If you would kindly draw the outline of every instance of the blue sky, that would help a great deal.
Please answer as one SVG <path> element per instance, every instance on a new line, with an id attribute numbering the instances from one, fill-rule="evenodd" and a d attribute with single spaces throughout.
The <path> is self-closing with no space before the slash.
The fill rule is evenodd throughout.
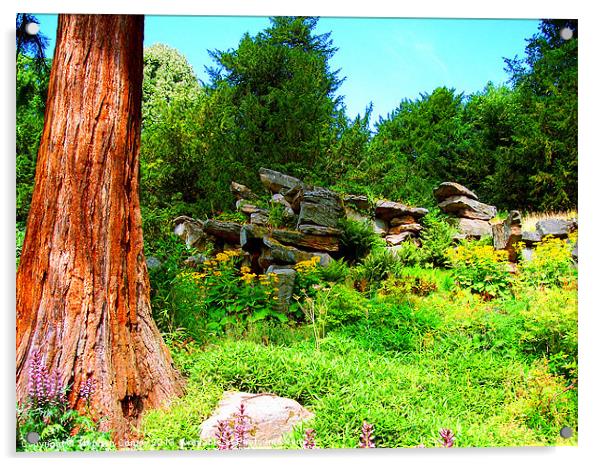
<path id="1" fill-rule="evenodd" d="M 438 86 L 447 86 L 468 94 L 481 91 L 489 80 L 498 85 L 506 82 L 508 76 L 504 69 L 504 57 L 524 56 L 525 40 L 537 32 L 538 20 L 528 19 L 419 19 L 374 18 L 320 18 L 317 33 L 333 32 L 331 36 L 338 51 L 331 61 L 331 68 L 340 70 L 340 76 L 347 78 L 338 91 L 344 96 L 348 114 L 351 118 L 362 112 L 371 101 L 374 106 L 372 122 L 378 121 L 378 115 L 385 116 L 396 108 L 403 98 L 415 99 L 422 93 L 429 93 Z M 204 67 L 211 64 L 207 50 L 235 48 L 245 31 L 253 35 L 270 25 L 267 17 L 147 16 L 145 26 L 145 46 L 161 42 L 177 49 L 188 59 L 201 81 L 207 79 Z M 36 15 L 41 23 L 41 31 L 51 39 L 50 56 L 54 48 L 57 15 Z"/>

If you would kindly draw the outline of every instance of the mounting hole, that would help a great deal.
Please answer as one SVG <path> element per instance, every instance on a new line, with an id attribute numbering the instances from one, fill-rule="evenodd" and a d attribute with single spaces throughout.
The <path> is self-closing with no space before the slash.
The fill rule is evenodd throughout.
<path id="1" fill-rule="evenodd" d="M 26 24 L 25 29 L 26 33 L 33 36 L 33 35 L 37 35 L 40 29 L 39 24 L 32 22 L 30 22 Z"/>
<path id="2" fill-rule="evenodd" d="M 30 432 L 28 433 L 27 433 L 25 438 L 28 443 L 33 444 L 37 444 L 40 440 L 40 434 L 36 432 Z"/>
<path id="3" fill-rule="evenodd" d="M 572 39 L 573 35 L 573 31 L 572 29 L 568 27 L 561 28 L 560 35 L 563 40 L 568 40 Z"/>
<path id="4" fill-rule="evenodd" d="M 566 426 L 560 430 L 560 436 L 566 439 L 572 437 L 573 435 L 573 431 L 570 427 Z"/>

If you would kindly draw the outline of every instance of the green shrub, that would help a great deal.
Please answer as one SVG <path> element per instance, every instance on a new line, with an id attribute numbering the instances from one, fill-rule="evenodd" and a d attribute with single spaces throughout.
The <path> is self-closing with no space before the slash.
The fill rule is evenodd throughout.
<path id="1" fill-rule="evenodd" d="M 568 292 L 563 289 L 553 288 L 538 291 L 530 290 L 523 298 L 527 304 L 521 312 L 523 324 L 520 340 L 523 349 L 529 353 L 546 357 L 550 362 L 551 369 L 570 378 L 574 377 L 577 366 L 577 354 L 578 346 L 577 331 L 578 315 L 577 296 L 576 291 Z"/>
<path id="2" fill-rule="evenodd" d="M 194 338 L 203 341 L 207 336 L 220 334 L 232 327 L 245 328 L 248 323 L 269 319 L 275 319 L 281 322 L 288 322 L 288 316 L 280 310 L 277 285 L 278 277 L 274 274 L 268 275 L 255 275 L 246 265 L 238 269 L 239 251 L 231 250 L 216 254 L 215 258 L 205 261 L 201 271 L 186 271 L 179 273 L 172 285 L 171 299 L 173 304 L 175 326 L 184 326 Z"/>
<path id="3" fill-rule="evenodd" d="M 364 291 L 378 287 L 382 281 L 386 279 L 389 275 L 393 275 L 401 271 L 402 265 L 393 253 L 385 248 L 374 248 L 361 262 L 354 270 L 353 274 L 356 284 L 360 291 Z"/>
<path id="4" fill-rule="evenodd" d="M 456 247 L 448 249 L 448 257 L 453 267 L 452 272 L 457 286 L 479 294 L 487 299 L 510 295 L 511 276 L 508 270 L 508 254 L 506 250 L 497 251 L 491 246 L 481 244 L 471 241 L 466 241 Z"/>
<path id="5" fill-rule="evenodd" d="M 338 225 L 342 232 L 340 239 L 340 253 L 349 263 L 355 263 L 363 258 L 370 253 L 375 246 L 379 243 L 380 239 L 375 233 L 370 222 L 366 221 L 361 222 L 348 219 L 342 219 Z"/>
<path id="6" fill-rule="evenodd" d="M 336 283 L 344 281 L 350 272 L 349 266 L 347 264 L 342 258 L 338 260 L 334 260 L 329 263 L 326 266 L 318 268 L 318 271 L 322 280 Z"/>
<path id="7" fill-rule="evenodd" d="M 327 331 L 359 320 L 367 317 L 367 302 L 365 297 L 357 291 L 345 285 L 337 284 L 327 291 L 323 289 L 318 294 L 324 296 L 325 307 L 324 311 L 318 318 L 318 323 Z M 321 299 L 319 296 L 315 299 Z"/>
<path id="8" fill-rule="evenodd" d="M 529 286 L 541 287 L 562 286 L 566 287 L 572 285 L 576 285 L 577 275 L 577 271 L 571 253 L 576 240 L 576 234 L 572 234 L 568 242 L 567 241 L 549 236 L 544 238 L 536 247 L 530 261 L 521 261 L 519 269 L 520 277 L 521 282 Z M 519 248 L 523 247 L 522 243 Z"/>
<path id="9" fill-rule="evenodd" d="M 433 210 L 426 215 L 422 221 L 424 228 L 420 235 L 422 246 L 419 250 L 420 252 L 420 264 L 436 267 L 448 267 L 451 266 L 447 252 L 453 241 L 453 237 L 457 234 L 457 229 L 450 224 L 448 219 L 443 216 L 439 211 Z"/>

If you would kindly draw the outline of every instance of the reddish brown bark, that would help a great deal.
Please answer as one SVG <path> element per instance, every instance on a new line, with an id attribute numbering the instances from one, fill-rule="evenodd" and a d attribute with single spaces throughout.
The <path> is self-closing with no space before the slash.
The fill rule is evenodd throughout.
<path id="1" fill-rule="evenodd" d="M 60 15 L 58 25 L 57 42 L 51 74 L 44 129 L 38 154 L 34 192 L 17 277 L 16 383 L 18 401 L 27 396 L 28 369 L 33 353 L 40 351 L 49 370 L 58 370 L 64 384 L 72 386 L 69 403 L 80 407 L 79 388 L 89 376 L 97 379 L 97 390 L 91 401 L 94 411 L 114 433 L 115 440 L 131 439 L 143 410 L 163 405 L 172 397 L 182 393 L 182 383 L 151 316 L 148 275 L 144 256 L 138 186 L 143 53 L 144 17 L 121 15 Z"/>

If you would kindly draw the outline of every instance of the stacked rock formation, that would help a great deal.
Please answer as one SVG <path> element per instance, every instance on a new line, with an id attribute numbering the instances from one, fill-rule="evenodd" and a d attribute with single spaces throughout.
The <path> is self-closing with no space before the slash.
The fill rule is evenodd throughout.
<path id="1" fill-rule="evenodd" d="M 234 248 L 243 250 L 244 263 L 257 273 L 276 273 L 281 276 L 280 283 L 294 283 L 295 273 L 294 264 L 317 257 L 321 265 L 325 266 L 339 253 L 341 231 L 338 227 L 342 218 L 370 222 L 375 232 L 385 239 L 388 245 L 393 251 L 405 241 L 417 238 L 422 228 L 420 220 L 428 211 L 422 208 L 410 207 L 400 203 L 384 200 L 372 205 L 366 196 L 348 195 L 341 197 L 338 193 L 322 187 L 308 185 L 296 178 L 273 170 L 262 168 L 259 172 L 261 182 L 270 193 L 272 205 L 282 204 L 282 219 L 289 228 L 270 226 L 270 211 L 259 206 L 259 197 L 247 187 L 235 182 L 231 182 L 231 191 L 235 197 L 237 211 L 247 216 L 247 222 L 243 223 L 213 219 L 203 221 L 184 216 L 174 219 L 175 228 L 174 232 L 184 240 L 188 246 L 202 251 L 208 243 L 212 243 L 216 252 Z M 198 256 L 189 259 L 191 263 L 200 263 L 206 258 Z"/>
<path id="2" fill-rule="evenodd" d="M 486 236 L 492 236 L 492 227 L 489 221 L 497 214 L 497 207 L 480 202 L 477 195 L 467 188 L 457 183 L 451 182 L 442 182 L 434 191 L 434 195 L 442 211 L 459 218 L 458 227 L 460 231 L 460 238 L 473 238 L 477 239 Z"/>
<path id="3" fill-rule="evenodd" d="M 522 220 L 519 211 L 511 211 L 506 219 L 501 223 L 493 225 L 493 240 L 495 249 L 508 251 L 509 259 L 512 262 L 517 262 L 519 258 L 517 247 L 517 243 L 522 242 L 525 246 L 522 252 L 522 260 L 529 260 L 532 256 L 534 248 L 547 236 L 563 239 L 569 238 L 567 236 L 578 228 L 578 224 L 576 219 L 547 219 L 538 221 L 535 226 L 535 231 L 523 231 L 522 226 Z M 577 261 L 577 244 L 572 253 L 574 260 Z"/>

